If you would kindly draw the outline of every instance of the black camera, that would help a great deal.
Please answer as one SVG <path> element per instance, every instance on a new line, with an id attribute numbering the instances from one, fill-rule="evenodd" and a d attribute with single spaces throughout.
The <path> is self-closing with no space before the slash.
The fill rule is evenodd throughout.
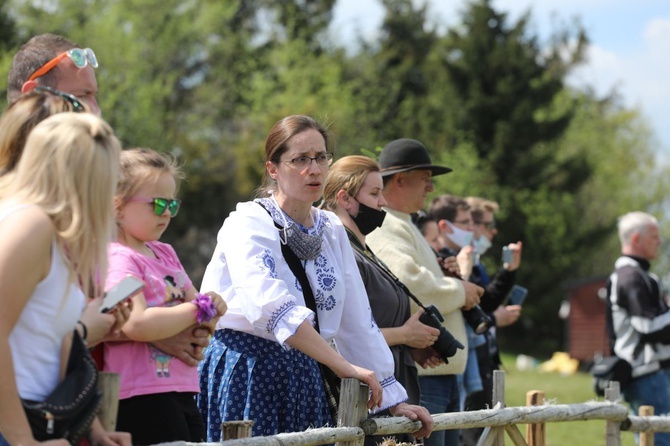
<path id="1" fill-rule="evenodd" d="M 477 305 L 468 310 L 463 310 L 462 313 L 466 322 L 477 334 L 481 334 L 487 331 L 494 323 L 493 319 L 486 313 Z"/>
<path id="2" fill-rule="evenodd" d="M 464 346 L 456 339 L 451 334 L 442 324 L 444 319 L 438 309 L 438 308 L 433 305 L 424 306 L 424 312 L 419 319 L 423 324 L 439 329 L 440 333 L 438 339 L 431 347 L 440 355 L 446 365 L 448 363 L 448 359 L 456 354 L 456 349 L 464 349 Z"/>

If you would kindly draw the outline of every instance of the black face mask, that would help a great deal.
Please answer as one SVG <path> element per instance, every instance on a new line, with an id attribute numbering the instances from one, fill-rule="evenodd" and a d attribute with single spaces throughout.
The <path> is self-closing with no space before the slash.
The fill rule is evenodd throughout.
<path id="1" fill-rule="evenodd" d="M 386 212 L 382 210 L 378 210 L 365 205 L 354 198 L 359 204 L 358 214 L 355 216 L 350 215 L 360 231 L 364 236 L 367 235 L 377 228 L 381 226 L 386 215 Z"/>

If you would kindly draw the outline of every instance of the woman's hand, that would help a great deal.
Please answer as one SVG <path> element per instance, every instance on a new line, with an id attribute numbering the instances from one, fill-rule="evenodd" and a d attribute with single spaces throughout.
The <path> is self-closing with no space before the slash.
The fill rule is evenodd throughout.
<path id="1" fill-rule="evenodd" d="M 122 304 L 114 311 L 110 313 L 100 313 L 100 309 L 102 302 L 102 298 L 95 298 L 89 300 L 83 312 L 80 317 L 81 322 L 87 327 L 87 336 L 86 340 L 89 346 L 93 346 L 106 340 L 113 340 L 119 336 L 121 327 L 126 321 L 130 314 L 130 310 L 127 304 Z"/>
<path id="2" fill-rule="evenodd" d="M 374 409 L 382 406 L 382 400 L 383 394 L 381 386 L 373 371 L 353 365 L 351 365 L 354 371 L 352 374 L 345 376 L 341 376 L 341 378 L 355 378 L 364 383 L 367 384 L 370 390 L 370 396 L 367 406 L 369 410 L 374 410 Z"/>
<path id="3" fill-rule="evenodd" d="M 132 446 L 132 441 L 131 434 L 126 432 L 106 432 L 98 418 L 96 416 L 91 427 L 91 442 L 92 446 Z"/>
<path id="4" fill-rule="evenodd" d="M 404 344 L 414 348 L 421 349 L 433 345 L 439 336 L 439 329 L 430 326 L 420 322 L 419 318 L 425 311 L 420 308 L 401 326 L 405 331 L 405 340 Z"/>
<path id="5" fill-rule="evenodd" d="M 419 364 L 423 368 L 433 368 L 438 366 L 444 363 L 443 359 L 439 355 L 433 348 L 428 347 L 421 349 L 410 349 L 410 354 L 415 362 Z"/>
<path id="6" fill-rule="evenodd" d="M 413 421 L 420 421 L 422 425 L 417 431 L 413 432 L 413 435 L 418 439 L 429 437 L 433 430 L 434 426 L 434 421 L 431 415 L 427 409 L 421 406 L 406 404 L 408 403 L 401 403 L 389 409 L 392 415 L 397 417 L 404 416 Z"/>

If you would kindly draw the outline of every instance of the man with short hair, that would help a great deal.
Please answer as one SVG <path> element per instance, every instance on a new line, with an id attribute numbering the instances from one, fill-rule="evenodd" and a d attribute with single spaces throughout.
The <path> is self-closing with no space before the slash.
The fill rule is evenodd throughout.
<path id="1" fill-rule="evenodd" d="M 670 413 L 670 314 L 658 277 L 650 271 L 650 261 L 657 258 L 661 242 L 657 220 L 652 215 L 642 212 L 632 212 L 619 217 L 618 229 L 623 254 L 615 261 L 615 269 L 607 283 L 607 327 L 612 353 L 629 363 L 632 369 L 632 380 L 623 389 L 624 399 L 629 403 L 633 413 L 637 414 L 641 405 L 652 405 L 657 415 Z M 670 433 L 656 433 L 654 442 L 658 446 L 670 446 Z"/>
<path id="2" fill-rule="evenodd" d="M 383 148 L 379 160 L 384 183 L 383 194 L 389 205 L 384 209 L 387 213 L 382 226 L 367 236 L 366 241 L 376 254 L 425 306 L 432 304 L 438 307 L 444 318 L 444 327 L 466 347 L 448 359 L 449 363 L 430 369 L 419 369 L 421 392 L 421 404 L 432 413 L 458 412 L 461 408 L 456 375 L 463 373 L 467 356 L 467 343 L 461 309 L 470 308 L 479 303 L 483 289 L 473 284 L 445 276 L 431 247 L 411 220 L 411 214 L 423 208 L 428 193 L 433 190 L 432 176 L 450 173 L 450 168 L 433 165 L 427 150 L 423 144 L 413 139 L 400 139 L 391 142 Z M 434 431 L 430 438 L 423 440 L 426 445 L 458 445 L 458 430 Z"/>
<path id="3" fill-rule="evenodd" d="M 17 100 L 21 94 L 30 91 L 39 85 L 51 87 L 64 92 L 72 94 L 88 105 L 91 111 L 97 115 L 101 114 L 96 97 L 98 89 L 94 68 L 98 66 L 97 60 L 92 50 L 88 48 L 82 49 L 74 42 L 64 37 L 53 34 L 42 34 L 32 38 L 20 48 L 13 58 L 8 77 L 7 97 L 10 104 Z"/>
<path id="4" fill-rule="evenodd" d="M 91 112 L 100 115 L 101 111 L 96 98 L 98 87 L 94 69 L 99 64 L 91 48 L 83 48 L 65 37 L 54 34 L 42 34 L 33 37 L 19 49 L 13 58 L 8 77 L 7 95 L 9 103 L 14 102 L 21 94 L 33 90 L 37 85 L 47 86 L 74 95 L 89 106 Z M 193 329 L 188 329 L 175 336 L 159 341 L 151 342 L 158 348 L 192 366 L 197 366 L 198 362 L 204 358 L 202 351 L 208 344 L 209 330 L 197 327 Z"/>

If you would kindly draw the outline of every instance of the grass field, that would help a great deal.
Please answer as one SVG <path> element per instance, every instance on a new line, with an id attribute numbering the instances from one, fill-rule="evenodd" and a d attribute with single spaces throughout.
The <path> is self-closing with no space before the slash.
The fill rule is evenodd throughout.
<path id="1" fill-rule="evenodd" d="M 563 376 L 557 373 L 541 373 L 535 370 L 525 371 L 516 370 L 514 355 L 503 355 L 503 360 L 505 375 L 505 398 L 507 406 L 525 406 L 526 393 L 531 390 L 540 390 L 544 392 L 545 398 L 549 403 L 562 404 L 582 403 L 597 400 L 592 390 L 590 374 L 580 372 L 567 376 Z M 585 421 L 554 423 L 547 423 L 546 428 L 546 446 L 605 446 L 605 421 L 593 420 L 595 421 Z M 634 434 L 629 432 L 621 432 L 621 446 L 635 446 Z M 519 425 L 519 429 L 525 434 L 525 425 Z M 511 440 L 506 437 L 506 444 L 511 444 Z"/>

